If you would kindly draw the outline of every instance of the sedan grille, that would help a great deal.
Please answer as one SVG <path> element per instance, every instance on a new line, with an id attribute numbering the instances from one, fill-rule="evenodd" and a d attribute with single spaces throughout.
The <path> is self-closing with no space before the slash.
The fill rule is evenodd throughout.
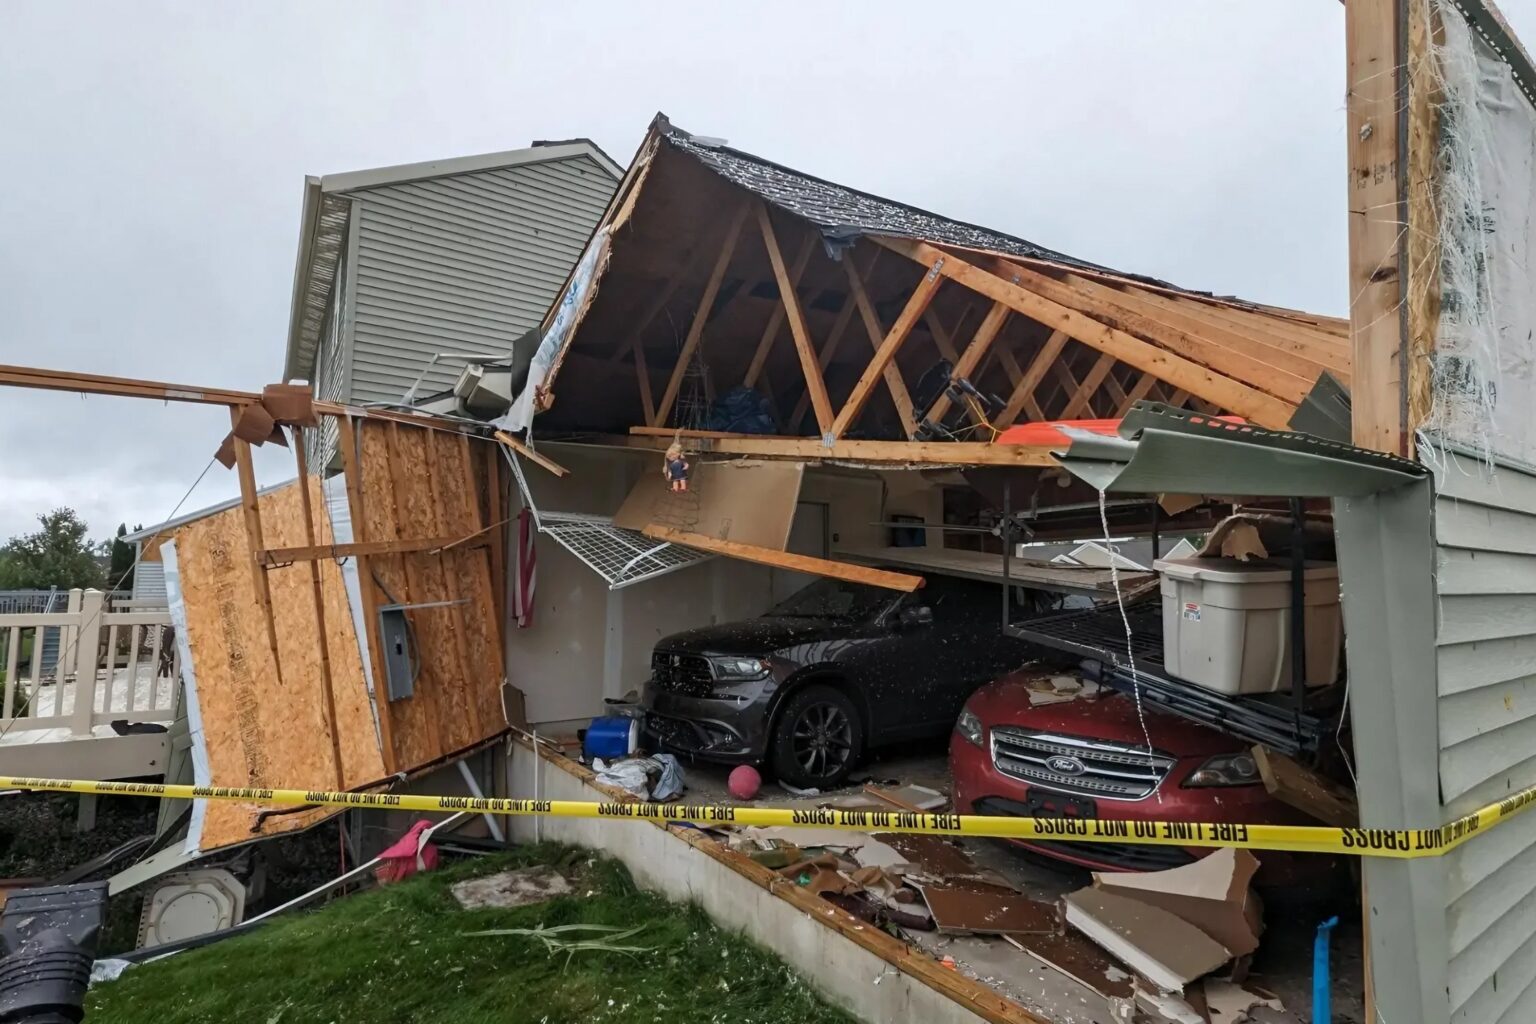
<path id="1" fill-rule="evenodd" d="M 714 683 L 709 662 L 706 658 L 698 655 L 676 653 L 658 650 L 653 653 L 652 664 L 653 679 L 660 688 L 668 691 L 696 697 L 708 697 L 712 691 Z"/>
<path id="2" fill-rule="evenodd" d="M 1052 734 L 1039 733 L 1015 727 L 1000 726 L 991 729 L 991 749 L 994 766 L 1003 774 L 1055 791 L 1104 799 L 1134 801 L 1150 796 L 1161 784 L 1175 763 L 1173 758 L 1155 752 L 1150 755 L 1143 748 Z"/>

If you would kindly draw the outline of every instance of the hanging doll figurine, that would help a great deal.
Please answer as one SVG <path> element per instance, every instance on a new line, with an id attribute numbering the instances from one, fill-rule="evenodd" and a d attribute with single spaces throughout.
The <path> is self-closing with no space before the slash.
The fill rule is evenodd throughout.
<path id="1" fill-rule="evenodd" d="M 684 457 L 681 446 L 675 442 L 665 452 L 663 472 L 665 479 L 669 482 L 671 492 L 686 492 L 688 488 L 688 480 L 690 464 Z"/>

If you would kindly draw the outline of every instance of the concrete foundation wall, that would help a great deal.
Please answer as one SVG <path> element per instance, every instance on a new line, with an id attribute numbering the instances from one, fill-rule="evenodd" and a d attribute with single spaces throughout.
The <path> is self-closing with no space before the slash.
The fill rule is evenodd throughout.
<path id="1" fill-rule="evenodd" d="M 511 827 L 514 842 L 555 841 L 594 849 L 624 863 L 640 886 L 677 901 L 698 903 L 720 926 L 744 933 L 752 940 L 781 956 L 822 994 L 867 1024 L 979 1024 L 986 1019 L 797 907 L 666 830 L 646 822 L 555 818 L 512 818 Z M 556 800 L 601 801 L 609 797 L 557 765 L 548 764 L 528 747 L 514 742 L 509 767 L 509 792 Z"/>

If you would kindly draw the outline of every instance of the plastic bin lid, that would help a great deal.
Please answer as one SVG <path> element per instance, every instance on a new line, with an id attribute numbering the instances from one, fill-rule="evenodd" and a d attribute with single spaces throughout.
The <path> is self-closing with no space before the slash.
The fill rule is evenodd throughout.
<path id="1" fill-rule="evenodd" d="M 1292 576 L 1288 559 L 1263 559 L 1244 562 L 1233 558 L 1209 557 L 1192 557 L 1175 559 L 1157 559 L 1153 565 L 1154 570 L 1177 579 L 1239 584 L 1281 583 L 1288 582 Z M 1337 563 L 1313 560 L 1305 563 L 1305 579 L 1337 579 Z"/>

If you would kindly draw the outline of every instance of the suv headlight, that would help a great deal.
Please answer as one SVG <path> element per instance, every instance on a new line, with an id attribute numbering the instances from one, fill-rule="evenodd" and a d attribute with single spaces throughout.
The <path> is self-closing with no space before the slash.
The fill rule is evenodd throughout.
<path id="1" fill-rule="evenodd" d="M 984 738 L 984 728 L 979 718 L 967 708 L 960 713 L 956 723 L 955 729 L 958 734 L 970 742 L 978 746 L 982 746 Z"/>
<path id="2" fill-rule="evenodd" d="M 1255 785 L 1262 780 L 1254 759 L 1250 754 L 1243 754 L 1219 755 L 1208 759 L 1187 778 L 1183 785 L 1191 788 Z"/>
<path id="3" fill-rule="evenodd" d="M 737 682 L 761 679 L 768 675 L 770 667 L 768 662 L 759 658 L 737 657 L 715 657 L 710 659 L 717 679 L 724 681 Z"/>

